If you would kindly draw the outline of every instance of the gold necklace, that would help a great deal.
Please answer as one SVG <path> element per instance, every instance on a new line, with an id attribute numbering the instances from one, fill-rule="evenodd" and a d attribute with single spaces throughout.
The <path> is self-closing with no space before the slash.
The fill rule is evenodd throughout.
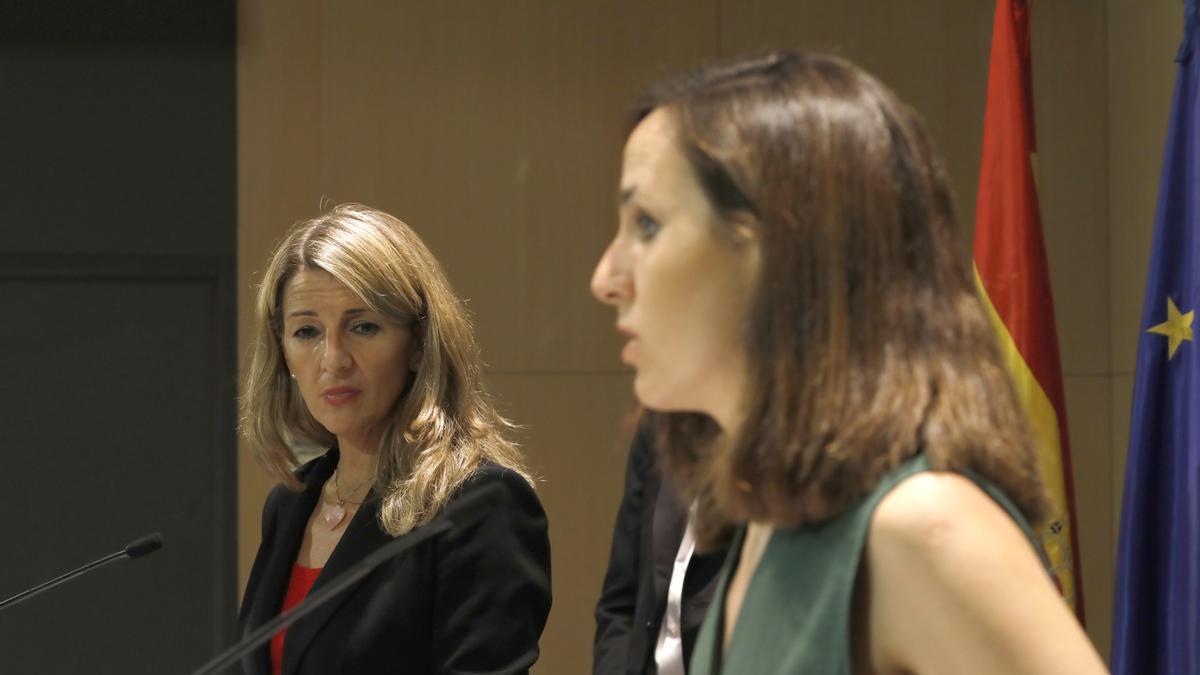
<path id="1" fill-rule="evenodd" d="M 336 529 L 345 519 L 347 512 L 345 505 L 347 500 L 341 496 L 339 479 L 340 471 L 335 471 L 333 478 L 335 491 L 336 503 L 332 507 L 328 507 L 323 515 L 323 519 L 325 523 L 330 530 Z M 369 476 L 368 478 L 354 487 L 351 494 L 355 493 L 374 478 Z M 362 501 L 356 502 L 351 501 L 350 503 L 355 506 L 361 505 Z"/>

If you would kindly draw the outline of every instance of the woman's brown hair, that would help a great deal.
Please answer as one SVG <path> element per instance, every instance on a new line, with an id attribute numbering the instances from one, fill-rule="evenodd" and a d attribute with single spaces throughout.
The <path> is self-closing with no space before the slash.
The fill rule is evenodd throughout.
<path id="1" fill-rule="evenodd" d="M 688 413 L 653 414 L 666 469 L 679 483 L 684 497 L 698 499 L 699 538 L 709 544 L 731 523 L 757 520 L 792 526 L 830 519 L 872 490 L 884 474 L 922 451 L 934 469 L 976 473 L 1003 489 L 1033 522 L 1043 519 L 1046 502 L 1027 423 L 995 344 L 994 335 L 955 243 L 956 223 L 946 175 L 918 116 L 879 81 L 845 60 L 830 56 L 778 52 L 709 66 L 654 87 L 635 107 L 633 125 L 660 107 L 673 117 L 684 152 L 709 198 L 729 228 L 750 223 L 761 251 L 761 271 L 755 297 L 746 311 L 744 335 L 750 371 L 744 424 L 725 436 L 707 416 Z"/>

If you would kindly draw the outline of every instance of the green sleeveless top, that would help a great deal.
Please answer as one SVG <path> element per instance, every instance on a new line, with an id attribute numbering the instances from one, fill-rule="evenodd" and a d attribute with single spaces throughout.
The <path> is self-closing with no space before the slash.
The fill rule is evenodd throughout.
<path id="1" fill-rule="evenodd" d="M 723 619 L 727 587 L 740 553 L 745 534 L 744 527 L 736 536 L 693 653 L 688 675 L 792 675 L 851 675 L 851 610 L 855 582 L 871 516 L 884 496 L 905 478 L 931 469 L 924 455 L 918 455 L 885 476 L 871 493 L 837 517 L 815 526 L 774 530 L 747 589 L 734 632 L 724 655 L 718 649 L 724 630 Z M 1004 508 L 1020 527 L 1036 550 L 1040 552 L 1031 528 L 1015 505 L 997 489 L 974 476 L 967 476 Z"/>

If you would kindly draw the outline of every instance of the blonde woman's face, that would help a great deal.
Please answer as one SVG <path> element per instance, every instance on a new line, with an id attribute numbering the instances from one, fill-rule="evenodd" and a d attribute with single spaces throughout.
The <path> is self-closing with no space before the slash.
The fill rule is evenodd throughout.
<path id="1" fill-rule="evenodd" d="M 654 410 L 708 412 L 724 425 L 740 404 L 746 378 L 747 361 L 742 328 L 759 265 L 757 242 L 747 241 L 741 246 L 717 237 L 724 224 L 704 192 L 677 141 L 674 120 L 661 108 L 647 117 L 632 132 L 625 147 L 621 179 L 617 234 L 593 272 L 592 290 L 597 299 L 616 308 L 618 330 L 629 339 L 620 357 L 636 369 L 635 392 L 641 402 Z"/>
<path id="2" fill-rule="evenodd" d="M 419 350 L 411 327 L 394 324 L 370 308 L 348 288 L 323 270 L 305 270 L 296 274 L 284 287 L 282 302 L 283 328 L 281 339 L 285 361 L 309 411 L 320 424 L 337 437 L 341 446 L 373 451 L 400 395 L 404 390 L 419 359 Z"/>

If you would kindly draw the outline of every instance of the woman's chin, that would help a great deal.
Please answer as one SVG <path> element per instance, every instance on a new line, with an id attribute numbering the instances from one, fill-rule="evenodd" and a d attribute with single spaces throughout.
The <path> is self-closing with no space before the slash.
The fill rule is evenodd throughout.
<path id="1" fill-rule="evenodd" d="M 648 384 L 647 379 L 641 370 L 635 373 L 633 388 L 634 395 L 640 405 L 651 410 L 660 411 L 659 398 L 655 394 L 654 388 Z"/>
<path id="2" fill-rule="evenodd" d="M 670 388 L 658 386 L 649 378 L 645 377 L 640 371 L 634 379 L 634 396 L 643 407 L 656 412 L 699 412 L 699 408 L 692 402 L 687 401 L 686 397 L 680 396 L 678 392 L 672 392 Z"/>

